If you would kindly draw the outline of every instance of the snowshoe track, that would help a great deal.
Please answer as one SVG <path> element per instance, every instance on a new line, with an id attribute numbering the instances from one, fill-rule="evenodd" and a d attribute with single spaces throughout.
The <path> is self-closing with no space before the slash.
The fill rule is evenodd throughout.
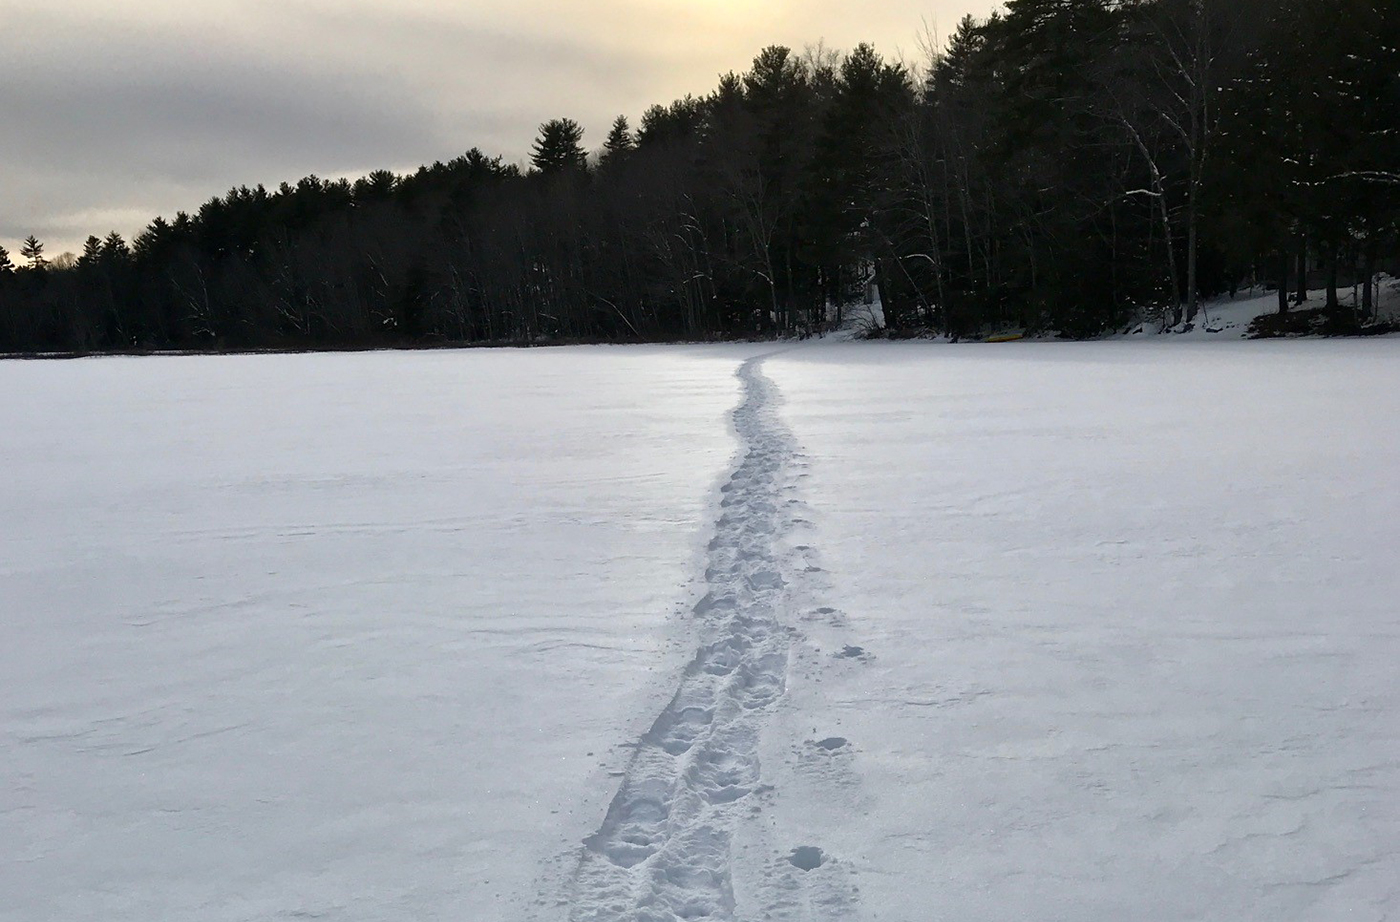
<path id="1" fill-rule="evenodd" d="M 762 790 L 757 740 L 766 715 L 782 697 L 786 686 L 790 638 L 784 618 L 790 574 L 776 543 L 792 526 L 783 496 L 796 452 L 791 435 L 777 414 L 777 390 L 762 373 L 762 356 L 745 362 L 738 371 L 744 397 L 732 415 L 742 457 L 725 486 L 706 565 L 707 592 L 694 609 L 700 640 L 699 651 L 684 672 L 675 695 L 640 742 L 598 832 L 587 839 L 573 881 L 571 921 L 576 922 L 674 922 L 699 919 L 734 920 L 732 834 L 739 817 L 758 808 L 745 802 Z"/>

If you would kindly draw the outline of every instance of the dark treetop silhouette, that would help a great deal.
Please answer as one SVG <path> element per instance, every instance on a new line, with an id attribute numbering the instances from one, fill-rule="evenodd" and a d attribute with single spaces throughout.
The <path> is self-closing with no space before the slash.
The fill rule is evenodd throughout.
<path id="1" fill-rule="evenodd" d="M 812 329 L 839 318 L 839 305 L 877 289 L 889 328 L 923 327 L 962 334 L 1005 324 L 1087 337 L 1146 312 L 1169 322 L 1193 319 L 1198 299 L 1250 280 L 1277 285 L 1282 309 L 1309 269 L 1322 275 L 1334 306 L 1338 284 L 1364 282 L 1363 312 L 1371 310 L 1371 278 L 1396 252 L 1400 205 L 1400 4 L 1385 0 L 1014 0 L 987 22 L 963 21 L 921 79 L 863 45 L 845 57 L 768 47 L 745 74 L 728 74 L 711 93 L 648 109 L 635 131 L 620 117 L 590 166 L 578 123 L 561 118 L 542 125 L 528 172 L 475 150 L 402 177 L 381 170 L 352 183 L 309 178 L 273 189 L 240 187 L 172 220 L 157 219 L 129 245 L 117 234 L 89 239 L 80 258 L 47 263 L 40 240 L 25 241 L 18 266 L 0 250 L 0 352 L 357 347 L 398 344 L 695 338 L 778 334 Z"/>

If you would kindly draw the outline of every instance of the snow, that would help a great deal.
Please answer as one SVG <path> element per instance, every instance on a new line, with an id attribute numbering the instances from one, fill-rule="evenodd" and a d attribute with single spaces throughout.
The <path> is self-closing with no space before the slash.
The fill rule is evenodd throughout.
<path id="1" fill-rule="evenodd" d="M 1257 317 L 1278 312 L 1277 290 L 1257 287 L 1241 291 L 1234 297 L 1224 296 L 1203 300 L 1197 322 L 1161 332 L 1151 323 L 1138 324 L 1127 335 L 1131 337 L 1161 334 L 1194 341 L 1227 340 L 1245 337 L 1251 324 Z M 1376 314 L 1379 319 L 1393 321 L 1400 316 L 1400 280 L 1380 273 L 1375 289 Z M 1302 305 L 1290 300 L 1290 311 L 1300 311 L 1321 308 L 1326 305 L 1326 289 L 1311 289 Z M 1364 300 L 1358 287 L 1339 289 L 1339 302 L 1345 307 L 1359 308 Z"/>
<path id="2" fill-rule="evenodd" d="M 789 433 L 777 417 L 776 394 L 761 370 L 762 357 L 754 357 L 740 367 L 745 396 L 734 417 L 741 448 L 740 462 L 725 485 L 705 568 L 706 592 L 694 609 L 699 635 L 698 651 L 682 675 L 675 695 L 636 747 L 636 753 L 597 834 L 589 839 L 568 899 L 569 918 L 586 922 L 636 918 L 661 919 L 730 918 L 735 910 L 736 835 L 773 791 L 762 783 L 758 750 L 767 714 L 778 707 L 786 685 L 791 639 L 783 615 L 791 609 L 792 585 L 802 579 L 798 558 L 780 540 L 797 523 L 800 506 L 790 474 L 795 454 Z M 766 847 L 753 861 L 777 866 L 763 873 L 755 903 L 772 911 L 790 891 L 801 892 L 797 873 L 817 867 L 807 848 L 794 851 L 788 868 Z M 854 894 L 842 893 L 841 907 L 850 907 Z"/>
<path id="3" fill-rule="evenodd" d="M 1400 903 L 1400 619 L 1394 550 L 1400 537 L 1400 373 L 1395 340 L 1232 342 L 1149 337 L 1088 344 L 819 343 L 0 363 L 0 519 L 1 919 L 236 920 L 322 916 L 340 919 L 604 920 L 1243 919 L 1386 919 Z"/>
<path id="4" fill-rule="evenodd" d="M 805 488 L 829 572 L 828 617 L 804 617 L 808 665 L 795 674 L 767 758 L 791 763 L 770 816 L 787 841 L 818 846 L 853 868 L 867 919 L 1391 919 L 1400 901 L 1400 620 L 1395 550 L 1400 544 L 1400 366 L 1394 341 L 1193 343 L 1154 341 L 950 348 L 878 343 L 796 349 L 767 364 L 810 465 Z M 790 754 L 804 739 L 848 738 L 844 782 L 822 785 Z M 830 655 L 851 644 L 863 648 L 866 663 Z"/>
<path id="5" fill-rule="evenodd" d="M 0 523 L 0 707 L 5 735 L 0 764 L 0 920 L 251 920 L 303 915 L 350 919 L 515 919 L 555 860 L 595 829 L 634 739 L 650 722 L 691 649 L 682 618 L 719 478 L 734 448 L 725 420 L 739 393 L 727 350 L 564 350 L 0 363 Z"/>

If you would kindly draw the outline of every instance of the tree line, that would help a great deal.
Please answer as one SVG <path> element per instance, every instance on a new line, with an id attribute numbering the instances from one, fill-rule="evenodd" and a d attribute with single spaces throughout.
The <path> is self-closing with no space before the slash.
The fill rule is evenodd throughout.
<path id="1" fill-rule="evenodd" d="M 1006 327 L 1087 337 L 1141 319 L 1172 325 L 1196 322 L 1200 299 L 1245 285 L 1270 284 L 1286 312 L 1313 280 L 1326 285 L 1330 307 L 1340 310 L 1339 287 L 1362 285 L 1361 314 L 1374 310 L 1373 277 L 1397 257 L 1400 221 L 1400 5 L 1392 0 L 1011 0 L 987 20 L 964 19 L 925 65 L 915 69 L 862 45 L 847 54 L 766 47 L 744 73 L 727 73 L 710 93 L 648 108 L 635 126 L 622 116 L 591 155 L 579 124 L 564 117 L 542 125 L 527 168 L 473 150 L 405 176 L 379 170 L 356 181 L 309 178 L 273 189 L 240 187 L 170 220 L 158 218 L 129 243 L 116 233 L 88 238 L 82 253 L 47 262 L 42 242 L 30 237 L 14 259 L 0 248 L 0 353 L 168 349 L 351 348 L 381 345 L 691 339 L 806 333 L 841 321 L 845 307 L 878 297 L 888 330 L 936 330 L 956 337 Z"/>

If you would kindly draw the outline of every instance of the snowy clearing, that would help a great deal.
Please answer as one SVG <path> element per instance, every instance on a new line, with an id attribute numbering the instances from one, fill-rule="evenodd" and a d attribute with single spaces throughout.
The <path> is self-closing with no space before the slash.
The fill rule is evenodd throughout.
<path id="1" fill-rule="evenodd" d="M 0 680 L 5 738 L 0 774 L 0 919 L 217 919 L 727 920 L 1126 919 L 1385 920 L 1400 906 L 1400 577 L 1392 559 L 1400 542 L 1400 342 L 1383 340 L 1193 343 L 1157 336 L 1143 341 L 958 347 L 872 342 L 2 363 Z"/>

